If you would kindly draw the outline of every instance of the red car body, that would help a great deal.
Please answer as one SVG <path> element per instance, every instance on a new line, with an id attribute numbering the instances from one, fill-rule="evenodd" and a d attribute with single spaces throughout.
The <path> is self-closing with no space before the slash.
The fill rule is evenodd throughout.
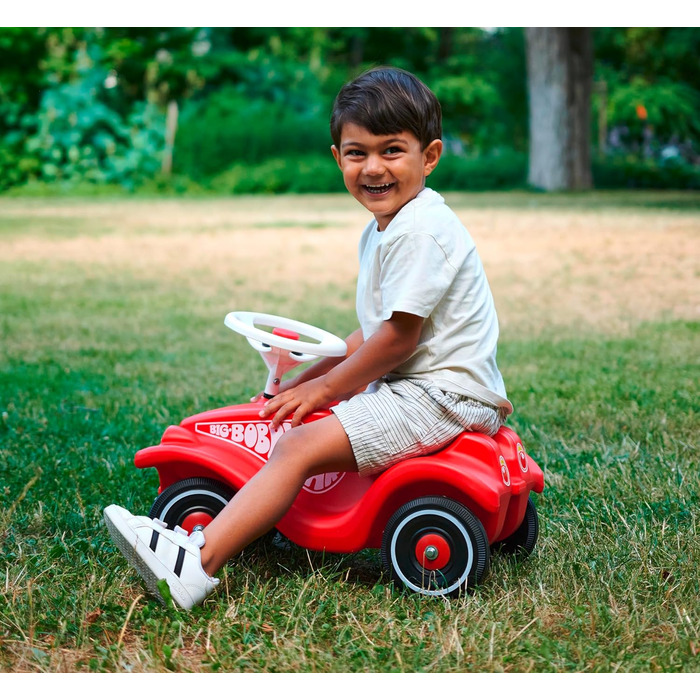
<path id="1" fill-rule="evenodd" d="M 276 528 L 295 544 L 309 549 L 336 552 L 351 552 L 380 546 L 383 530 L 391 515 L 403 504 L 425 495 L 445 496 L 467 507 L 482 523 L 490 545 L 512 534 L 521 524 L 531 492 L 541 493 L 544 487 L 543 472 L 526 452 L 518 436 L 510 428 L 502 427 L 494 438 L 478 433 L 464 433 L 445 448 L 431 455 L 404 460 L 375 477 L 362 477 L 353 473 L 329 473 L 309 479 L 288 512 Z M 165 431 L 160 444 L 140 450 L 134 458 L 137 468 L 157 468 L 160 480 L 159 493 L 185 478 L 202 477 L 222 482 L 238 491 L 263 465 L 280 434 L 291 426 L 287 423 L 273 435 L 270 430 L 270 422 L 258 419 L 259 405 L 254 403 L 211 410 L 188 418 Z M 205 524 L 209 518 L 203 514 L 183 526 L 197 522 Z M 327 412 L 317 412 L 307 419 L 315 421 Z"/>

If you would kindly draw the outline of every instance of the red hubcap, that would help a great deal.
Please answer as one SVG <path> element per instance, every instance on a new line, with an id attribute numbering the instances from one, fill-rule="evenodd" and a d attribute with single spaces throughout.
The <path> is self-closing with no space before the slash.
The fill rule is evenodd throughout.
<path id="1" fill-rule="evenodd" d="M 416 544 L 415 551 L 416 559 L 423 568 L 427 570 L 435 570 L 440 569 L 446 566 L 450 559 L 451 553 L 448 542 L 441 536 L 437 534 L 428 534 L 421 537 Z"/>
<path id="2" fill-rule="evenodd" d="M 213 520 L 212 516 L 203 512 L 195 512 L 186 516 L 181 525 L 182 528 L 191 533 L 196 525 L 201 525 L 205 527 Z"/>

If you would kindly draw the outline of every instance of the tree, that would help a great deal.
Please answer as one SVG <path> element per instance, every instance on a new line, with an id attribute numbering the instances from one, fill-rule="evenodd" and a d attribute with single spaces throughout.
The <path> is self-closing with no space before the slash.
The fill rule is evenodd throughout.
<path id="1" fill-rule="evenodd" d="M 530 153 L 528 183 L 543 190 L 586 189 L 592 186 L 590 147 L 591 98 L 593 67 L 592 37 L 590 28 L 527 28 L 526 34 L 530 130 Z"/>
<path id="2" fill-rule="evenodd" d="M 700 164 L 700 75 L 697 69 L 697 57 L 700 53 L 700 30 L 693 28 L 616 27 L 595 29 L 595 82 L 599 98 L 592 106 L 602 127 L 599 139 L 601 155 L 622 155 L 664 162 L 670 158 Z"/>

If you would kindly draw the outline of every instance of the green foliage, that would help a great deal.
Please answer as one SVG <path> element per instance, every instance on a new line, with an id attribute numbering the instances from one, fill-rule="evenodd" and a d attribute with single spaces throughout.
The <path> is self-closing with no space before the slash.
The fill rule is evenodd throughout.
<path id="1" fill-rule="evenodd" d="M 18 104 L 0 103 L 0 119 L 7 127 L 0 144 L 0 161 L 5 165 L 0 181 L 0 188 L 21 184 L 27 180 L 38 179 L 44 182 L 71 183 L 117 184 L 130 190 L 145 179 L 152 178 L 160 168 L 164 134 L 164 118 L 154 103 L 132 101 L 124 115 L 111 106 L 107 80 L 109 73 L 102 60 L 103 52 L 96 35 L 88 35 L 88 41 L 79 41 L 69 32 L 63 44 L 56 34 L 49 34 L 45 73 L 46 84 L 35 112 L 20 111 Z"/>
<path id="2" fill-rule="evenodd" d="M 474 141 L 481 144 L 486 140 L 484 132 L 494 123 L 486 120 L 497 110 L 500 103 L 500 96 L 496 86 L 480 76 L 467 76 L 453 75 L 435 79 L 431 86 L 450 122 L 461 130 L 457 133 L 463 136 L 467 142 Z"/>
<path id="3" fill-rule="evenodd" d="M 326 115 L 301 113 L 290 108 L 282 101 L 268 101 L 259 97 L 250 99 L 235 88 L 225 88 L 202 100 L 192 103 L 183 112 L 180 124 L 174 163 L 175 171 L 196 178 L 205 178 L 224 171 L 234 163 L 249 164 L 258 163 L 269 158 L 289 158 L 292 163 L 300 155 L 330 153 L 330 140 Z"/>
<path id="4" fill-rule="evenodd" d="M 8 105 L 14 105 L 18 111 L 30 111 L 37 107 L 40 96 L 40 89 L 43 79 L 44 69 L 42 65 L 46 52 L 46 36 L 47 30 L 28 27 L 0 27 L 0 111 L 6 111 Z M 0 115 L 0 126 L 6 124 Z"/>
<path id="5" fill-rule="evenodd" d="M 304 156 L 270 159 L 254 165 L 240 163 L 213 178 L 208 184 L 210 189 L 217 193 L 236 194 L 247 194 L 340 192 L 345 190 L 341 173 L 330 153 L 326 156 Z"/>
<path id="6" fill-rule="evenodd" d="M 99 98 L 104 89 L 105 72 L 87 54 L 76 80 L 66 84 L 60 84 L 45 91 L 34 121 L 36 132 L 26 140 L 26 151 L 39 161 L 41 179 L 49 182 L 56 181 L 106 183 L 118 183 L 130 189 L 140 180 L 153 175 L 158 170 L 163 143 L 163 118 L 153 105 L 136 103 L 126 121 Z"/>
<path id="7" fill-rule="evenodd" d="M 635 78 L 631 83 L 617 86 L 610 96 L 608 107 L 609 122 L 613 124 L 625 123 L 629 126 L 632 137 L 641 142 L 645 126 L 653 129 L 656 139 L 667 141 L 674 137 L 678 139 L 690 139 L 700 137 L 700 93 L 687 85 L 663 80 L 651 84 L 640 78 Z"/>
<path id="8" fill-rule="evenodd" d="M 19 127 L 19 110 L 15 104 L 0 105 L 0 122 L 4 122 L 6 126 L 5 137 L 0 139 L 0 191 L 22 184 L 30 177 L 40 172 L 40 161 L 37 157 L 25 151 L 22 131 Z"/>
<path id="9" fill-rule="evenodd" d="M 610 189 L 673 189 L 677 190 L 694 189 L 700 189 L 700 166 L 688 164 L 677 158 L 664 160 L 644 159 L 632 156 L 619 156 L 593 160 L 593 179 L 596 187 Z"/>
<path id="10" fill-rule="evenodd" d="M 689 163 L 700 162 L 700 76 L 697 70 L 697 56 L 700 49 L 700 32 L 694 28 L 598 28 L 595 33 L 596 69 L 596 80 L 600 86 L 605 86 L 607 98 L 603 106 L 599 95 L 595 101 L 594 107 L 597 112 L 604 107 L 609 137 L 606 147 L 613 154 L 635 154 L 647 159 L 663 160 L 671 153 Z"/>
<path id="11" fill-rule="evenodd" d="M 442 103 L 444 132 L 447 136 L 459 138 L 470 156 L 479 155 L 503 148 L 527 151 L 527 106 L 524 38 L 522 30 L 515 28 L 501 28 L 486 32 L 473 28 L 452 32 L 448 55 L 423 76 Z"/>
<path id="12" fill-rule="evenodd" d="M 293 164 L 328 154 L 328 113 L 337 90 L 347 80 L 372 65 L 392 64 L 415 72 L 433 88 L 443 104 L 445 140 L 454 154 L 465 158 L 447 163 L 435 179 L 449 188 L 513 187 L 523 166 L 498 154 L 505 152 L 524 153 L 528 150 L 528 119 L 524 32 L 519 28 L 420 27 L 328 28 L 215 27 L 211 28 L 4 28 L 0 30 L 0 192 L 36 180 L 76 189 L 80 183 L 113 184 L 133 190 L 143 186 L 161 192 L 166 106 L 176 103 L 180 114 L 173 155 L 173 188 L 181 190 L 191 181 L 207 187 L 211 179 L 220 176 L 225 190 L 310 188 L 310 184 L 293 183 Z M 605 110 L 609 153 L 624 156 L 634 155 L 659 161 L 673 157 L 691 164 L 700 161 L 700 75 L 697 70 L 700 36 L 698 28 L 641 28 L 595 28 L 595 82 L 606 87 L 595 92 L 594 111 Z M 243 184 L 242 164 L 262 169 L 249 185 Z M 271 165 L 271 161 L 289 160 L 289 165 Z M 620 181 L 639 182 L 640 178 L 620 177 Z"/>
<path id="13" fill-rule="evenodd" d="M 32 114 L 37 108 L 41 93 L 39 87 L 42 77 L 40 62 L 45 52 L 45 37 L 42 30 L 31 28 L 6 27 L 0 29 L 0 192 L 22 183 L 29 177 L 39 172 L 39 160 L 26 154 L 24 146 L 27 131 L 25 117 Z"/>
<path id="14" fill-rule="evenodd" d="M 644 78 L 648 82 L 652 82 L 659 77 L 697 87 L 699 79 L 697 67 L 697 58 L 700 53 L 700 33 L 696 27 L 616 27 L 610 28 L 600 27 L 595 29 L 594 35 L 597 77 L 601 79 L 606 79 L 624 84 L 636 77 Z"/>
<path id="15" fill-rule="evenodd" d="M 429 186 L 442 191 L 470 191 L 505 190 L 525 187 L 527 172 L 527 154 L 507 150 L 503 151 L 471 158 L 447 153 L 442 158 L 438 166 L 428 179 Z"/>
<path id="16" fill-rule="evenodd" d="M 122 114 L 129 113 L 133 102 L 145 101 L 163 107 L 168 101 L 189 99 L 203 84 L 203 68 L 194 48 L 197 44 L 202 29 L 182 27 L 111 27 L 100 30 L 95 39 L 104 50 L 102 64 L 116 80 L 109 99 Z"/>

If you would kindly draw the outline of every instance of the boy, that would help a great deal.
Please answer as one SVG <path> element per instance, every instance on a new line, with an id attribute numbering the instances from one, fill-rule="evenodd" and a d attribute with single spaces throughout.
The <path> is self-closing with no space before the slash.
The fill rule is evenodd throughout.
<path id="1" fill-rule="evenodd" d="M 360 328 L 347 338 L 348 352 L 345 358 L 325 358 L 282 385 L 280 393 L 265 404 L 260 417 L 270 418 L 275 427 L 291 416 L 293 429 L 283 435 L 266 465 L 243 487 L 207 528 L 190 534 L 165 529 L 162 524 L 114 505 L 105 508 L 105 519 L 113 539 L 157 595 L 157 581 L 165 578 L 176 603 L 187 609 L 201 602 L 219 583 L 213 576 L 233 556 L 274 526 L 288 510 L 308 477 L 330 471 L 357 471 L 362 475 L 376 474 L 402 459 L 439 450 L 466 429 L 494 435 L 512 410 L 496 362 L 498 324 L 490 290 L 471 236 L 437 193 L 425 187 L 425 179 L 437 165 L 442 152 L 440 104 L 430 90 L 413 75 L 390 67 L 367 71 L 340 91 L 331 116 L 332 151 L 348 191 L 375 216 L 361 237 L 357 305 Z M 305 415 L 339 400 L 328 417 L 302 424 Z"/>

